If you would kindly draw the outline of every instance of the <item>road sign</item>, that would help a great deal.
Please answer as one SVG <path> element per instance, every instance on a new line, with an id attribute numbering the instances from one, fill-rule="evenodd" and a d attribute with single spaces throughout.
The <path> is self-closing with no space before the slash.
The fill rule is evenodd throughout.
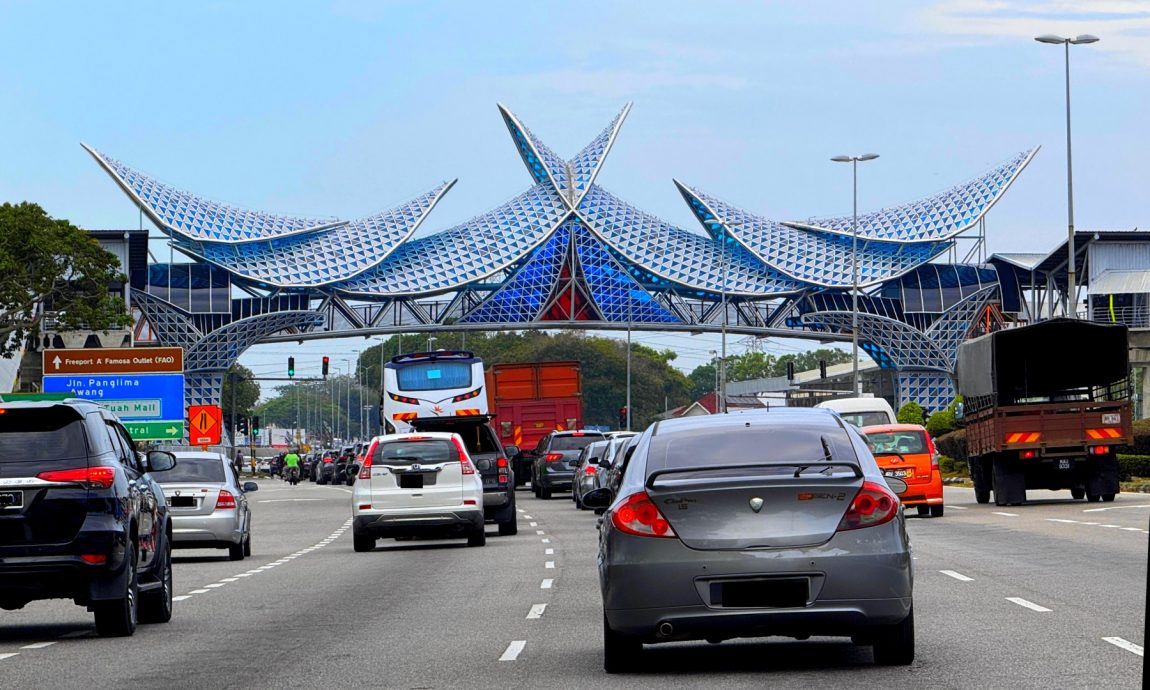
<path id="1" fill-rule="evenodd" d="M 51 393 L 73 392 L 78 397 L 92 400 L 102 404 L 119 404 L 130 401 L 129 410 L 117 413 L 121 420 L 134 419 L 160 419 L 168 421 L 182 421 L 184 417 L 184 376 L 180 374 L 76 374 L 63 376 L 46 375 L 43 379 L 43 391 Z M 158 400 L 160 409 L 158 415 L 149 403 Z"/>
<path id="2" fill-rule="evenodd" d="M 183 349 L 178 347 L 159 347 L 155 348 L 100 348 L 43 350 L 43 371 L 45 376 L 73 374 L 128 373 L 183 373 Z"/>
<path id="3" fill-rule="evenodd" d="M 124 426 L 135 441 L 148 440 L 159 440 L 182 439 L 185 434 L 185 422 L 181 421 L 123 421 Z"/>
<path id="4" fill-rule="evenodd" d="M 222 411 L 219 406 L 211 405 L 198 405 L 188 407 L 190 426 L 190 432 L 189 437 L 192 444 L 213 445 L 220 444 L 222 424 Z"/>

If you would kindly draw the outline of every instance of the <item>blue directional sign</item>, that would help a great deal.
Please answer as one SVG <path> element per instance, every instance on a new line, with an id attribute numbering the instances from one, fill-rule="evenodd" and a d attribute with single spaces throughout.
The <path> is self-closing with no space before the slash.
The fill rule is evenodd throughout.
<path id="1" fill-rule="evenodd" d="M 43 380 L 43 391 L 50 393 L 72 392 L 78 397 L 91 400 L 112 409 L 121 420 L 183 420 L 186 414 L 184 404 L 184 374 L 136 374 L 108 373 L 95 374 L 44 375 Z"/>

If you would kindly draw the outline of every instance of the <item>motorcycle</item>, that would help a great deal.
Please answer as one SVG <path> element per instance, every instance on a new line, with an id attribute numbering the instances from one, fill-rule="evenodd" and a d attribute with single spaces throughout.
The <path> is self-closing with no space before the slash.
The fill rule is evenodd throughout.
<path id="1" fill-rule="evenodd" d="M 293 486 L 297 485 L 300 480 L 300 472 L 298 467 L 292 466 L 294 467 L 287 467 L 284 471 L 284 480 L 288 482 Z"/>

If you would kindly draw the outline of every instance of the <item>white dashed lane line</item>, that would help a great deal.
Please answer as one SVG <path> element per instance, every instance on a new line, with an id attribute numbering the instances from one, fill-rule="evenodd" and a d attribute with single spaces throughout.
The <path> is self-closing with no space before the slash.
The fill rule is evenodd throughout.
<path id="1" fill-rule="evenodd" d="M 3 660 L 18 656 L 20 654 L 17 652 L 12 652 L 10 653 L 0 653 L 0 660 Z"/>
<path id="2" fill-rule="evenodd" d="M 533 527 L 537 527 L 538 525 L 538 523 L 533 521 L 529 523 L 529 526 Z"/>
<path id="3" fill-rule="evenodd" d="M 551 543 L 550 539 L 546 538 L 545 538 L 541 540 L 542 543 L 547 544 Z"/>
<path id="4" fill-rule="evenodd" d="M 967 510 L 968 508 L 963 506 L 951 505 L 947 505 L 946 507 L 947 509 L 960 510 Z"/>
<path id="5" fill-rule="evenodd" d="M 552 548 L 548 548 L 546 549 L 545 550 L 545 555 L 553 555 L 554 553 L 554 549 Z"/>
<path id="6" fill-rule="evenodd" d="M 992 511 L 992 514 L 1008 517 L 1018 517 L 1018 514 L 1011 513 L 1007 512 L 1002 512 Z"/>
<path id="7" fill-rule="evenodd" d="M 544 567 L 547 569 L 554 569 L 555 567 L 555 562 L 553 561 L 547 561 Z"/>
<path id="8" fill-rule="evenodd" d="M 527 620 L 537 619 L 541 618 L 548 604 L 543 604 L 536 604 L 532 605 L 526 617 Z"/>
<path id="9" fill-rule="evenodd" d="M 499 659 L 499 661 L 515 661 L 519 655 L 524 649 L 526 645 L 526 640 L 517 640 L 511 642 Z"/>
<path id="10" fill-rule="evenodd" d="M 1141 646 L 1128 641 L 1120 637 L 1104 637 L 1103 640 L 1120 648 L 1135 654 L 1141 657 L 1144 656 L 1144 648 Z"/>
<path id="11" fill-rule="evenodd" d="M 1028 609 L 1038 612 L 1051 612 L 1052 610 L 1024 599 L 1016 597 L 1007 597 L 1006 600 Z"/>
<path id="12" fill-rule="evenodd" d="M 963 582 L 969 582 L 974 580 L 971 578 L 955 571 L 951 570 L 940 570 L 939 572 L 950 577 Z"/>
<path id="13" fill-rule="evenodd" d="M 551 589 L 553 584 L 553 579 L 549 578 L 547 579 L 543 579 L 541 583 L 541 589 Z"/>
<path id="14" fill-rule="evenodd" d="M 542 530 L 536 530 L 536 534 L 539 535 L 543 535 L 546 533 Z"/>
<path id="15" fill-rule="evenodd" d="M 1085 509 L 1081 512 L 1088 513 L 1101 512 L 1113 510 L 1127 509 L 1150 508 L 1150 504 L 1140 504 L 1136 505 L 1132 505 L 1114 506 L 1099 508 Z M 1113 638 L 1117 640 L 1122 638 Z"/>
<path id="16" fill-rule="evenodd" d="M 1135 532 L 1147 534 L 1150 534 L 1150 531 L 1137 527 L 1124 527 L 1120 525 L 1096 522 L 1092 521 L 1082 521 L 1070 519 L 1050 518 L 1045 518 L 1046 521 L 1062 524 L 1087 526 L 1111 529 L 1117 529 L 1121 531 Z"/>
<path id="17" fill-rule="evenodd" d="M 41 649 L 56 644 L 56 641 L 43 641 L 45 642 L 41 642 L 25 645 L 20 648 L 22 649 L 28 650 Z"/>

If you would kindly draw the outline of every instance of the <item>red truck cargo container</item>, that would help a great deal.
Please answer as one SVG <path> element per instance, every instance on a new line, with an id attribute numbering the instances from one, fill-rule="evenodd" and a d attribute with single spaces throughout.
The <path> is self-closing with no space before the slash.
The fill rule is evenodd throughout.
<path id="1" fill-rule="evenodd" d="M 580 363 L 576 361 L 495 364 L 485 373 L 489 408 L 495 414 L 494 425 L 503 445 L 516 445 L 521 451 L 513 460 L 517 485 L 525 483 L 530 475 L 527 467 L 533 458 L 532 454 L 541 439 L 552 431 L 582 428 L 583 412 Z"/>

